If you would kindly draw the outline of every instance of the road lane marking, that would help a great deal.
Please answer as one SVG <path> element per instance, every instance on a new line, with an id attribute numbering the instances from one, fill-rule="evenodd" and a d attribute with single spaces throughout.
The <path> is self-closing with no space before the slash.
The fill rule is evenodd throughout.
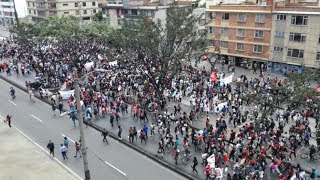
<path id="1" fill-rule="evenodd" d="M 8 100 L 9 102 L 15 106 L 17 106 L 17 104 L 16 104 L 10 100 Z"/>
<path id="2" fill-rule="evenodd" d="M 43 123 L 43 121 L 35 116 L 31 114 L 31 116 L 42 123 Z"/>
<path id="3" fill-rule="evenodd" d="M 15 126 L 11 126 L 13 127 L 20 133 L 24 136 L 34 144 L 42 150 L 49 156 L 51 157 L 49 152 L 46 150 L 40 145 L 34 141 L 28 136 L 16 127 Z M 62 166 L 66 169 L 77 178 L 80 180 L 83 180 L 83 178 L 81 177 L 73 171 L 59 160 L 55 157 L 52 158 L 56 161 Z"/>
<path id="4" fill-rule="evenodd" d="M 126 177 L 127 176 L 126 173 L 123 172 L 111 164 L 106 161 L 103 162 L 106 164 L 120 173 L 124 176 Z"/>
<path id="5" fill-rule="evenodd" d="M 71 142 L 75 144 L 75 141 L 63 134 L 60 134 L 64 137 L 68 137 L 66 138 L 71 141 Z"/>
<path id="6" fill-rule="evenodd" d="M 166 171 L 170 172 L 171 173 L 175 176 L 180 179 L 185 179 L 185 178 L 173 171 L 167 168 L 166 168 L 162 165 L 157 162 L 155 162 L 155 161 L 136 151 L 130 148 L 125 145 L 124 145 L 118 141 L 116 141 L 119 145 L 130 151 L 135 153 L 144 158 L 151 163 L 161 168 Z"/>

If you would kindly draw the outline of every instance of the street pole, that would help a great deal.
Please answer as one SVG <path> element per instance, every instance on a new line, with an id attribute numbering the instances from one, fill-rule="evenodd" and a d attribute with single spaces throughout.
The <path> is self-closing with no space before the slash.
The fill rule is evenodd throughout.
<path id="1" fill-rule="evenodd" d="M 15 18 L 17 25 L 19 25 L 19 21 L 18 16 L 16 9 L 15 0 L 13 0 L 13 1 L 14 12 Z"/>
<path id="2" fill-rule="evenodd" d="M 88 165 L 87 152 L 87 148 L 86 146 L 84 133 L 83 128 L 83 119 L 80 102 L 80 89 L 78 81 L 78 77 L 77 77 L 75 78 L 74 79 L 75 83 L 74 81 L 75 95 L 76 99 L 77 113 L 79 124 L 80 133 L 81 147 L 82 154 L 83 158 L 84 170 L 85 176 L 85 180 L 90 180 L 90 173 Z"/>

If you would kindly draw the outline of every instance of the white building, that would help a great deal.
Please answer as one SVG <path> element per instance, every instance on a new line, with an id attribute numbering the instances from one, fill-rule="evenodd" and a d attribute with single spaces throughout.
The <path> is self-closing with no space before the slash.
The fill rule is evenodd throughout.
<path id="1" fill-rule="evenodd" d="M 8 28 L 9 27 L 13 24 L 15 23 L 14 6 L 13 0 L 0 0 L 0 27 L 4 28 Z"/>

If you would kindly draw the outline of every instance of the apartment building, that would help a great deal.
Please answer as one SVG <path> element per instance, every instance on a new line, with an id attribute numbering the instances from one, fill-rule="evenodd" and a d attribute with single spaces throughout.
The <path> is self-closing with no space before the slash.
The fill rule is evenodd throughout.
<path id="1" fill-rule="evenodd" d="M 103 3 L 102 8 L 104 15 L 104 17 L 112 28 L 119 28 L 123 24 L 125 19 L 137 20 L 140 15 L 144 15 L 155 21 L 160 20 L 164 24 L 166 20 L 166 10 L 169 6 L 172 1 L 162 0 L 150 0 L 152 1 L 144 0 L 142 1 L 138 0 L 134 1 L 124 0 L 109 0 L 104 5 Z M 192 6 L 192 1 L 178 1 L 179 6 Z"/>
<path id="2" fill-rule="evenodd" d="M 0 0 L 0 26 L 6 28 L 10 26 L 15 23 L 14 7 L 14 3 L 13 0 Z"/>
<path id="3" fill-rule="evenodd" d="M 311 67 L 320 68 L 320 7 L 318 1 L 310 1 L 286 0 L 288 1 L 276 2 L 274 4 L 274 8 L 273 13 L 271 43 L 270 56 L 268 68 L 269 70 L 280 73 L 284 73 L 287 71 L 299 71 L 301 68 L 301 64 Z"/>
<path id="4" fill-rule="evenodd" d="M 93 15 L 98 12 L 99 8 L 98 7 L 98 0 L 27 0 L 27 4 L 28 14 L 30 18 L 31 22 L 35 22 L 40 21 L 44 18 L 46 18 L 52 16 L 72 16 L 76 17 L 81 18 L 83 22 L 90 21 Z"/>
<path id="5" fill-rule="evenodd" d="M 209 5 L 206 14 L 209 44 L 209 52 L 214 52 L 219 54 L 222 59 L 224 59 L 226 63 L 232 62 L 236 65 L 243 65 L 250 66 L 254 65 L 258 67 L 266 68 L 269 56 L 272 15 L 272 1 L 264 1 L 259 4 L 252 1 L 247 1 L 242 3 L 230 4 L 231 3 L 226 4 L 220 3 L 216 5 Z"/>

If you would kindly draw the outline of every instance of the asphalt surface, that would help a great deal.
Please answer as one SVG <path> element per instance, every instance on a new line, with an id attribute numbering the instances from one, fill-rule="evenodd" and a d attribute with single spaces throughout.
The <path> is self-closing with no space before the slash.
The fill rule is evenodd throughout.
<path id="1" fill-rule="evenodd" d="M 12 100 L 9 94 L 9 89 L 12 85 L 0 79 L 0 98 L 2 102 L 0 106 L 0 116 L 4 118 L 8 114 L 12 115 L 12 124 L 15 126 L 43 148 L 46 149 L 46 147 L 48 140 L 52 140 L 55 144 L 55 154 L 57 159 L 75 173 L 84 178 L 82 159 L 73 157 L 75 150 L 73 141 L 79 141 L 79 129 L 73 127 L 72 121 L 66 117 L 54 116 L 51 107 L 47 104 L 37 99 L 35 103 L 30 101 L 28 94 L 16 88 L 16 99 Z M 184 178 L 138 153 L 130 149 L 109 137 L 109 144 L 103 143 L 99 132 L 91 128 L 85 128 L 86 140 L 88 148 L 88 159 L 92 180 L 101 180 L 106 178 L 111 179 L 142 179 L 151 178 L 155 180 L 165 179 L 168 180 L 184 179 Z M 69 149 L 67 154 L 69 158 L 68 160 L 64 160 L 59 152 L 59 148 L 64 136 L 69 137 Z M 126 132 L 125 128 L 123 131 Z"/>

